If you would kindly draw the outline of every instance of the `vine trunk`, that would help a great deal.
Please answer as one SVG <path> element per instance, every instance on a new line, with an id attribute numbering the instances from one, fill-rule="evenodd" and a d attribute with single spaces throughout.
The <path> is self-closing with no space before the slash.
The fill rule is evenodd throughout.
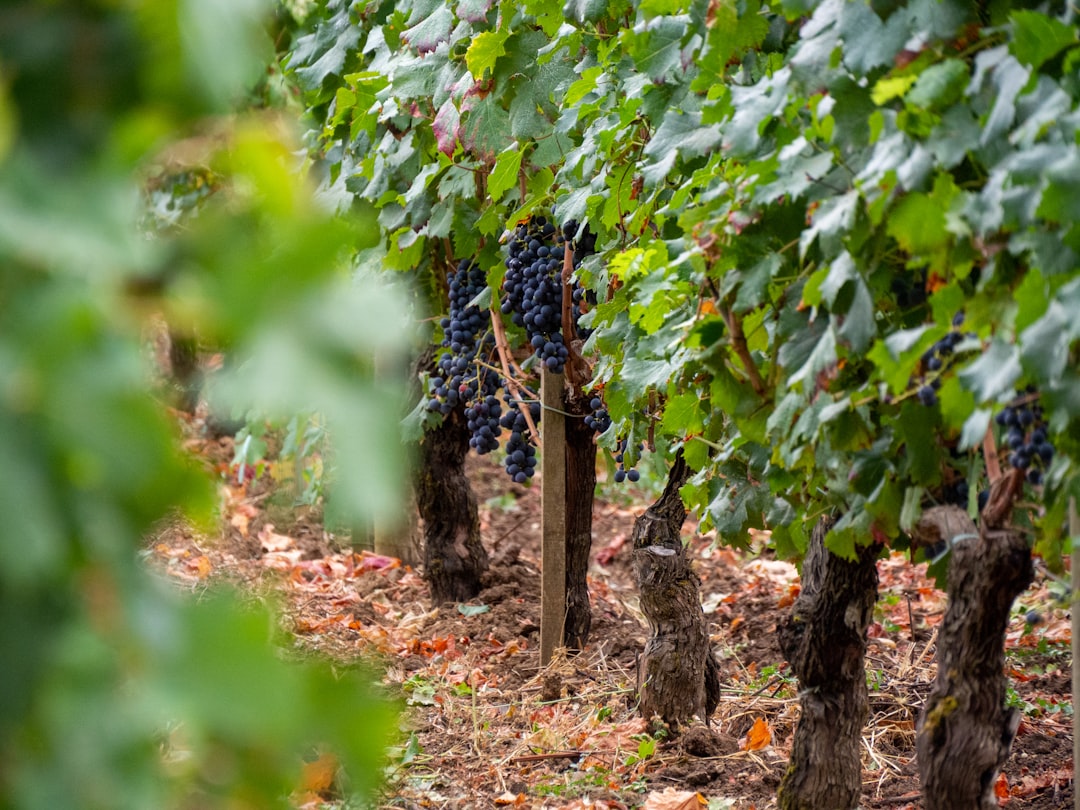
<path id="1" fill-rule="evenodd" d="M 706 722 L 719 701 L 720 686 L 718 665 L 712 651 L 706 620 L 700 603 L 698 578 L 691 568 L 679 533 L 687 513 L 679 492 L 692 473 L 680 450 L 670 471 L 664 493 L 635 523 L 632 536 L 634 563 L 639 587 L 641 608 L 648 621 L 651 633 L 639 661 L 638 688 L 641 714 L 647 718 L 658 716 L 675 729 L 696 717 Z"/>
<path id="2" fill-rule="evenodd" d="M 914 530 L 923 536 L 920 542 L 945 540 L 952 548 L 948 577 L 948 605 L 937 642 L 938 674 L 919 721 L 916 741 L 925 810 L 990 810 L 999 806 L 995 790 L 998 775 L 1008 756 L 1021 717 L 1017 710 L 1005 707 L 1006 689 L 1004 645 L 1006 628 L 1014 599 L 1032 582 L 1033 568 L 1029 548 L 1023 537 L 1011 529 L 989 527 L 984 511 L 983 526 L 978 531 L 964 510 L 948 506 L 927 510 Z"/>
<path id="3" fill-rule="evenodd" d="M 861 789 L 861 733 L 868 716 L 868 694 L 864 664 L 868 630 L 877 593 L 878 576 L 875 563 L 881 546 L 873 544 L 858 548 L 854 560 L 843 559 L 826 549 L 824 540 L 834 521 L 824 517 L 814 528 L 803 566 L 801 593 L 794 603 L 790 617 L 780 630 L 780 644 L 799 681 L 801 715 L 795 732 L 790 763 L 779 788 L 778 803 L 779 810 L 852 810 L 858 806 Z"/>

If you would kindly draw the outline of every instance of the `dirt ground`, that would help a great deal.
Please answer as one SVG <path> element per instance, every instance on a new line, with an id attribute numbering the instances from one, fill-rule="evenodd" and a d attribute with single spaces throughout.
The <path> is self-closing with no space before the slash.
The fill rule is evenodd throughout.
<path id="1" fill-rule="evenodd" d="M 649 503 L 642 490 L 603 487 L 594 509 L 594 548 L 589 580 L 593 614 L 592 637 L 585 652 L 539 668 L 539 486 L 514 486 L 492 460 L 472 459 L 470 473 L 481 507 L 483 538 L 493 561 L 481 594 L 467 605 L 431 605 L 421 573 L 393 558 L 353 550 L 323 528 L 318 510 L 295 508 L 274 489 L 272 475 L 238 485 L 230 473 L 231 439 L 205 440 L 191 424 L 188 446 L 221 474 L 222 531 L 212 538 L 173 524 L 150 539 L 151 558 L 181 585 L 197 589 L 222 579 L 279 598 L 298 650 L 345 661 L 374 654 L 385 666 L 385 683 L 405 700 L 404 736 L 392 757 L 380 808 L 709 808 L 713 810 L 765 810 L 773 807 L 798 716 L 797 686 L 778 647 L 776 630 L 798 591 L 797 569 L 763 549 L 741 554 L 719 547 L 688 520 L 684 532 L 701 581 L 701 592 L 723 676 L 723 698 L 710 723 L 672 740 L 646 723 L 634 710 L 635 663 L 646 637 L 626 544 L 636 517 Z M 881 583 L 867 662 L 872 716 L 864 733 L 863 810 L 920 810 L 914 749 L 915 722 L 935 673 L 935 640 L 946 602 L 924 570 L 897 553 L 879 562 Z M 1019 601 L 1008 633 L 1009 701 L 1023 711 L 1023 722 L 997 790 L 1003 807 L 1042 810 L 1073 807 L 1069 619 L 1055 599 L 1061 588 L 1043 572 Z M 332 787 L 321 787 L 302 807 L 339 807 Z"/>

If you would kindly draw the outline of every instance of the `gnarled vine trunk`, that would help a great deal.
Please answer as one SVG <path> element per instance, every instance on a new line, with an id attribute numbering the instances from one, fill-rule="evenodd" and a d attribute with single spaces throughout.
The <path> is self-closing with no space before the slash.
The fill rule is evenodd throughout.
<path id="1" fill-rule="evenodd" d="M 414 484 L 419 512 L 424 523 L 424 551 L 425 577 L 430 584 L 433 603 L 467 601 L 480 592 L 482 574 L 487 570 L 488 558 L 480 537 L 477 501 L 465 472 L 465 461 L 469 448 L 469 434 L 461 409 L 455 409 L 444 420 L 441 426 L 425 433 L 419 448 L 419 459 L 414 475 Z"/>
<path id="2" fill-rule="evenodd" d="M 1020 718 L 1018 711 L 1005 707 L 1006 689 L 1004 641 L 1013 600 L 1030 584 L 1034 572 L 1027 541 L 1015 531 L 998 527 L 983 513 L 982 526 L 978 531 L 965 512 L 957 507 L 946 506 L 927 510 L 914 530 L 924 543 L 943 540 L 952 546 L 948 577 L 948 606 L 939 631 L 937 677 L 919 721 L 916 739 L 925 810 L 990 810 L 999 806 L 994 790 L 997 777 L 1008 756 Z"/>
<path id="3" fill-rule="evenodd" d="M 425 432 L 417 450 L 413 479 L 417 508 L 423 523 L 423 539 L 424 575 L 429 584 L 433 603 L 466 601 L 475 597 L 481 589 L 481 577 L 488 567 L 488 556 L 481 542 L 477 500 L 465 471 L 465 463 L 469 450 L 469 433 L 462 407 L 458 407 L 445 417 L 439 427 Z M 430 347 L 417 361 L 417 368 L 429 367 L 434 355 Z"/>
<path id="4" fill-rule="evenodd" d="M 781 810 L 851 810 L 858 806 L 861 789 L 860 739 L 868 714 L 868 694 L 864 664 L 868 630 L 877 593 L 878 578 L 876 561 L 881 546 L 874 544 L 858 548 L 855 561 L 838 558 L 825 547 L 824 540 L 834 521 L 823 517 L 815 527 L 803 566 L 801 591 L 792 608 L 791 616 L 780 629 L 780 645 L 799 681 L 801 715 L 796 728 L 790 763 L 779 788 L 778 805 Z"/>
<path id="5" fill-rule="evenodd" d="M 197 338 L 190 334 L 185 334 L 170 328 L 168 332 L 169 336 L 169 357 L 172 380 L 175 387 L 174 403 L 178 409 L 190 414 L 194 414 L 198 406 L 202 385 L 202 375 L 199 361 L 198 342 Z"/>
<path id="6" fill-rule="evenodd" d="M 587 576 L 592 540 L 592 513 L 596 481 L 596 447 L 593 430 L 584 424 L 583 418 L 588 411 L 588 404 L 582 395 L 571 392 L 564 397 L 564 407 L 569 416 L 565 421 L 566 467 L 566 610 L 564 626 L 564 644 L 571 650 L 582 650 L 586 644 L 591 626 L 591 612 L 587 583 Z"/>
<path id="7" fill-rule="evenodd" d="M 678 491 L 692 474 L 680 450 L 670 471 L 664 493 L 635 523 L 632 536 L 634 564 L 640 593 L 640 606 L 649 623 L 651 633 L 639 661 L 638 672 L 639 709 L 645 718 L 658 716 L 675 729 L 696 717 L 706 722 L 719 701 L 720 684 L 718 666 L 714 657 L 699 593 L 699 580 L 687 556 L 679 533 L 687 513 Z"/>

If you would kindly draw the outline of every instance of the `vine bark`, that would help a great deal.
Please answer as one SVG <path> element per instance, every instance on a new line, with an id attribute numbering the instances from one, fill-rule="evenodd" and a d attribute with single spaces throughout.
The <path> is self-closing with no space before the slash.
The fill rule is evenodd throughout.
<path id="1" fill-rule="evenodd" d="M 423 521 L 424 569 L 434 603 L 465 601 L 475 597 L 481 589 L 481 577 L 488 567 L 488 557 L 481 540 L 477 501 L 465 472 L 465 462 L 469 449 L 469 433 L 462 408 L 458 407 L 446 416 L 440 426 L 425 433 L 419 445 L 413 480 L 418 510 Z M 419 362 L 431 362 L 430 353 Z"/>
<path id="2" fill-rule="evenodd" d="M 664 493 L 635 522 L 632 537 L 633 556 L 640 594 L 640 606 L 648 621 L 651 633 L 639 661 L 638 672 L 639 709 L 645 718 L 657 716 L 676 729 L 696 717 L 706 722 L 719 702 L 720 688 L 719 671 L 712 648 L 704 613 L 700 603 L 699 580 L 687 557 L 680 535 L 687 511 L 679 492 L 692 473 L 680 450 L 670 471 Z"/>
<path id="3" fill-rule="evenodd" d="M 803 566 L 801 591 L 793 606 L 789 620 L 780 629 L 780 645 L 800 683 L 801 716 L 796 728 L 790 763 L 779 788 L 778 807 L 784 810 L 852 810 L 858 806 L 861 789 L 861 733 L 868 716 L 868 694 L 864 666 L 868 629 L 877 592 L 878 577 L 876 561 L 881 545 L 872 544 L 857 549 L 854 561 L 841 558 L 826 549 L 824 539 L 835 521 L 823 517 L 814 528 Z"/>
<path id="4" fill-rule="evenodd" d="M 999 807 L 995 789 L 998 774 L 1007 759 L 1021 717 L 1017 710 L 1005 707 L 1006 689 L 1004 641 L 1013 601 L 1033 580 L 1033 566 L 1027 542 L 1019 533 L 1003 525 L 1023 471 L 1012 470 L 995 484 L 978 530 L 965 511 L 953 506 L 936 507 L 926 511 L 913 531 L 924 541 L 945 541 L 952 547 L 948 576 L 948 604 L 938 639 L 938 674 L 918 724 L 916 744 L 926 810 L 988 810 Z"/>

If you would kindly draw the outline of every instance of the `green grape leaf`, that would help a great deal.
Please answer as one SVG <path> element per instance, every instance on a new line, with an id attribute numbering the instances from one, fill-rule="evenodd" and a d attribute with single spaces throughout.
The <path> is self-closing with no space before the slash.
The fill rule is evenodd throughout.
<path id="1" fill-rule="evenodd" d="M 877 68 L 893 64 L 896 55 L 913 32 L 909 16 L 902 13 L 894 13 L 885 21 L 876 13 L 871 3 L 855 2 L 845 2 L 841 11 L 837 12 L 839 31 L 843 41 L 843 61 L 855 74 L 866 74 Z"/>
<path id="2" fill-rule="evenodd" d="M 701 121 L 701 113 L 696 111 L 681 113 L 671 110 L 663 119 L 658 129 L 645 149 L 645 154 L 651 157 L 661 156 L 670 152 L 677 151 L 687 157 L 699 157 L 712 151 L 721 143 L 722 135 L 719 125 L 702 126 Z"/>
<path id="3" fill-rule="evenodd" d="M 595 23 L 602 19 L 607 9 L 608 0 L 567 0 L 563 7 L 563 14 L 566 19 L 581 25 L 588 23 Z"/>
<path id="4" fill-rule="evenodd" d="M 660 425 L 661 431 L 670 435 L 688 435 L 701 433 L 703 426 L 702 400 L 698 392 L 686 392 L 668 399 L 664 406 L 664 410 Z"/>
<path id="5" fill-rule="evenodd" d="M 1039 68 L 1065 48 L 1077 43 L 1077 33 L 1074 26 L 1068 25 L 1037 11 L 1025 10 L 1018 10 L 1011 13 L 1010 18 L 1013 28 L 1009 50 L 1021 62 L 1035 68 Z"/>
<path id="6" fill-rule="evenodd" d="M 512 146 L 500 153 L 491 173 L 488 178 L 488 192 L 491 199 L 496 201 L 500 199 L 505 192 L 516 185 L 525 147 L 517 148 Z"/>
<path id="7" fill-rule="evenodd" d="M 678 15 L 653 18 L 640 27 L 634 29 L 634 33 L 627 37 L 627 53 L 635 60 L 638 70 L 655 82 L 681 69 L 681 57 L 682 43 L 687 31 L 687 19 Z"/>
<path id="8" fill-rule="evenodd" d="M 439 44 L 449 40 L 453 24 L 453 16 L 449 7 L 440 3 L 435 6 L 431 13 L 423 17 L 411 27 L 403 32 L 403 38 L 421 54 L 433 52 Z"/>
<path id="9" fill-rule="evenodd" d="M 966 63 L 958 59 L 948 59 L 928 68 L 919 75 L 915 84 L 905 98 L 906 104 L 933 110 L 942 109 L 950 106 L 960 99 L 969 81 L 969 71 Z"/>
<path id="10" fill-rule="evenodd" d="M 1024 366 L 1032 370 L 1041 380 L 1058 380 L 1064 373 L 1069 362 L 1070 346 L 1077 330 L 1076 324 L 1077 312 L 1066 308 L 1059 300 L 1053 300 L 1044 315 L 1023 331 L 1019 337 L 1020 356 Z"/>
<path id="11" fill-rule="evenodd" d="M 465 54 L 465 60 L 468 70 L 477 81 L 483 78 L 486 71 L 494 74 L 496 60 L 506 53 L 506 42 L 510 35 L 510 30 L 503 29 L 494 31 L 485 31 L 474 37 Z"/>
<path id="12" fill-rule="evenodd" d="M 467 111 L 462 108 L 461 140 L 464 146 L 477 157 L 486 162 L 494 162 L 497 155 L 513 143 L 508 112 L 500 104 L 493 93 L 477 100 L 474 96 Z"/>
<path id="13" fill-rule="evenodd" d="M 985 351 L 982 356 L 959 372 L 959 378 L 968 389 L 973 392 L 978 402 L 987 402 L 993 400 L 1011 390 L 1020 376 L 1021 369 L 1017 347 L 995 337 Z"/>

